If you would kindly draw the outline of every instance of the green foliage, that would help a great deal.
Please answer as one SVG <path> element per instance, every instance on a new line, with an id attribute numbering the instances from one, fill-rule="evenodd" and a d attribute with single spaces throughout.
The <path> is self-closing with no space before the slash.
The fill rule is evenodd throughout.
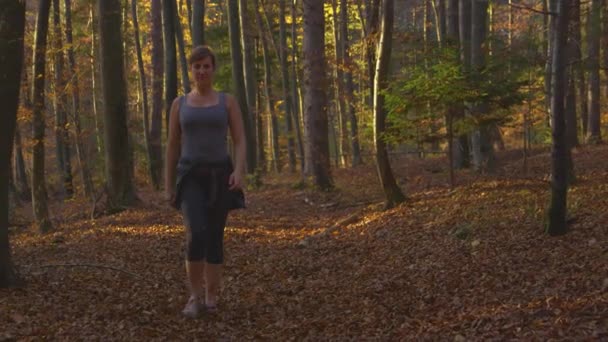
<path id="1" fill-rule="evenodd" d="M 461 106 L 465 103 L 471 105 L 477 103 L 485 104 L 487 110 L 485 114 L 473 113 L 454 122 L 455 134 L 467 132 L 483 124 L 492 123 L 504 124 L 510 120 L 509 108 L 524 101 L 524 96 L 519 90 L 524 84 L 517 73 L 507 73 L 507 61 L 497 58 L 489 58 L 485 67 L 478 72 L 469 72 L 463 71 L 456 48 L 443 48 L 429 53 L 427 65 L 418 66 L 410 70 L 402 70 L 404 77 L 393 81 L 386 93 L 389 128 L 385 138 L 388 143 L 404 143 L 416 141 L 427 141 L 442 138 L 442 136 L 431 136 L 427 131 L 428 125 L 438 125 L 437 120 L 445 115 L 448 109 Z"/>

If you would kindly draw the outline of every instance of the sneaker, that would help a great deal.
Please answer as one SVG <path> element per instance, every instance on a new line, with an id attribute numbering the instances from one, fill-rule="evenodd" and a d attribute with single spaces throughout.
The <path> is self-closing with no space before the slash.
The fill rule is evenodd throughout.
<path id="1" fill-rule="evenodd" d="M 186 305 L 182 311 L 182 313 L 185 317 L 192 318 L 197 318 L 200 314 L 202 310 L 202 306 L 199 299 L 194 296 L 191 296 L 188 301 Z"/>

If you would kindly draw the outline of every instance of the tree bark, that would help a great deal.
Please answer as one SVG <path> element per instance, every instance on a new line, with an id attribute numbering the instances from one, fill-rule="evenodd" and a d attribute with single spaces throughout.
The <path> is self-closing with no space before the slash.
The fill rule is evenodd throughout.
<path id="1" fill-rule="evenodd" d="M 75 131 L 76 152 L 83 182 L 85 195 L 88 199 L 93 197 L 93 184 L 90 172 L 85 146 L 83 141 L 80 117 L 80 111 L 79 80 L 77 76 L 76 63 L 73 45 L 71 10 L 71 0 L 65 0 L 64 6 L 65 16 L 65 31 L 67 47 L 67 52 L 70 74 L 74 75 L 71 81 L 71 117 Z"/>
<path id="2" fill-rule="evenodd" d="M 589 118 L 587 135 L 586 139 L 587 143 L 594 144 L 601 142 L 601 136 L 600 97 L 600 71 L 599 73 L 601 23 L 600 19 L 601 9 L 601 0 L 591 0 L 591 4 L 588 12 L 587 27 L 587 45 L 588 51 L 587 66 L 589 74 L 588 95 L 588 118 Z"/>
<path id="3" fill-rule="evenodd" d="M 39 0 L 38 13 L 36 23 L 36 33 L 34 53 L 34 68 L 33 107 L 33 146 L 32 199 L 36 226 L 40 232 L 45 233 L 52 229 L 47 203 L 47 193 L 45 181 L 45 121 L 44 114 L 45 102 L 44 93 L 45 81 L 48 25 L 51 0 Z"/>
<path id="4" fill-rule="evenodd" d="M 152 46 L 151 50 L 152 72 L 152 108 L 149 139 L 150 139 L 150 168 L 154 175 L 153 178 L 162 183 L 162 170 L 163 166 L 162 159 L 162 145 L 161 140 L 162 135 L 163 93 L 163 74 L 164 70 L 163 63 L 164 63 L 162 29 L 162 7 L 161 0 L 151 0 L 151 40 Z"/>
<path id="5" fill-rule="evenodd" d="M 350 138 L 351 160 L 351 166 L 356 166 L 362 164 L 361 151 L 360 149 L 358 124 L 354 102 L 355 101 L 354 92 L 354 85 L 352 73 L 353 63 L 350 55 L 349 46 L 348 15 L 348 0 L 340 0 L 340 49 L 342 50 L 343 58 L 344 80 L 344 95 L 346 103 L 346 109 L 350 126 Z"/>
<path id="6" fill-rule="evenodd" d="M 190 84 L 189 76 L 187 59 L 185 51 L 185 46 L 183 34 L 183 29 L 180 22 L 178 13 L 176 8 L 174 7 L 173 10 L 174 17 L 173 20 L 175 26 L 175 30 L 176 38 L 179 54 L 181 69 L 181 76 L 182 86 L 184 94 L 189 93 L 191 89 Z M 172 6 L 177 6 L 174 1 L 171 1 Z"/>
<path id="7" fill-rule="evenodd" d="M 21 280 L 17 273 L 12 260 L 8 229 L 9 221 L 9 214 L 8 191 L 11 159 L 19 100 L 20 85 L 24 51 L 25 1 L 12 0 L 14 1 L 4 1 L 0 9 L 0 100 L 3 105 L 2 123 L 0 130 L 0 288 L 14 287 L 21 284 Z"/>
<path id="8" fill-rule="evenodd" d="M 251 174 L 255 173 L 256 165 L 255 144 L 253 130 L 248 109 L 245 82 L 243 75 L 243 59 L 240 34 L 238 0 L 228 0 L 229 26 L 229 34 L 231 45 L 232 75 L 232 79 L 236 97 L 240 106 L 247 144 L 247 172 Z"/>
<path id="9" fill-rule="evenodd" d="M 292 102 L 292 97 L 289 88 L 289 72 L 287 59 L 288 53 L 286 36 L 287 36 L 285 19 L 286 15 L 286 7 L 285 0 L 279 0 L 279 54 L 282 79 L 282 89 L 284 101 L 285 115 L 285 121 L 287 133 L 289 166 L 291 172 L 295 172 L 296 168 L 296 164 L 294 127 L 294 115 L 292 111 L 293 107 Z"/>
<path id="10" fill-rule="evenodd" d="M 344 84 L 343 65 L 344 65 L 342 45 L 341 41 L 338 16 L 337 11 L 337 4 L 336 0 L 331 0 L 333 25 L 333 31 L 335 54 L 334 88 L 336 108 L 336 117 L 338 122 L 339 132 L 339 138 L 337 146 L 337 155 L 340 165 L 346 166 L 349 146 L 349 139 L 346 115 L 346 106 L 344 92 Z"/>
<path id="11" fill-rule="evenodd" d="M 191 22 L 192 38 L 192 43 L 194 47 L 205 44 L 204 29 L 205 5 L 205 0 L 193 0 L 193 6 Z"/>
<path id="12" fill-rule="evenodd" d="M 129 138 L 127 124 L 127 94 L 125 72 L 123 65 L 122 35 L 120 29 L 121 16 L 119 0 L 98 0 L 100 42 L 102 83 L 104 107 L 104 127 L 106 170 L 107 209 L 111 212 L 121 210 L 133 204 L 136 199 L 133 184 L 130 159 L 131 155 L 129 148 Z"/>
<path id="13" fill-rule="evenodd" d="M 380 11 L 380 0 L 371 0 L 365 8 L 366 12 L 366 17 L 367 31 L 365 39 L 366 43 L 365 57 L 367 62 L 368 80 L 368 84 L 370 93 L 369 98 L 369 106 L 372 107 L 374 100 L 374 94 L 373 96 L 374 87 L 376 60 L 375 49 L 377 45 L 377 39 Z"/>
<path id="14" fill-rule="evenodd" d="M 98 106 L 98 71 L 97 66 L 99 58 L 98 47 L 98 40 L 96 32 L 98 25 L 95 20 L 94 5 L 95 4 L 91 3 L 90 10 L 90 24 L 91 40 L 90 51 L 91 79 L 92 110 L 95 123 L 95 132 L 97 153 L 101 154 L 104 153 L 103 138 L 103 129 L 102 124 L 103 120 L 100 116 L 101 109 Z"/>
<path id="15" fill-rule="evenodd" d="M 256 69 L 254 52 L 254 35 L 250 32 L 256 32 L 249 20 L 249 13 L 247 10 L 247 0 L 239 0 L 239 22 L 241 45 L 243 49 L 243 74 L 249 118 L 252 127 L 251 130 L 252 140 L 250 143 L 255 146 L 261 142 L 262 137 L 258 136 L 255 128 L 255 118 L 260 114 L 256 111 L 257 107 L 257 90 Z M 252 170 L 257 170 L 259 166 L 257 154 L 252 152 L 252 159 L 255 159 Z"/>
<path id="16" fill-rule="evenodd" d="M 464 73 L 468 73 L 470 71 L 471 35 L 471 0 L 458 0 L 458 29 L 459 41 L 460 59 Z M 458 142 L 459 148 L 456 150 L 459 151 L 458 157 L 455 163 L 455 168 L 466 168 L 470 166 L 470 151 L 468 135 L 469 134 L 463 133 L 458 136 Z M 464 118 L 466 111 L 466 104 L 463 104 L 462 108 L 460 109 L 462 117 Z"/>
<path id="17" fill-rule="evenodd" d="M 394 177 L 391 167 L 386 144 L 383 138 L 383 135 L 386 129 L 386 118 L 385 99 L 383 93 L 387 86 L 388 74 L 389 67 L 392 49 L 392 36 L 394 15 L 393 11 L 394 5 L 394 0 L 382 0 L 383 7 L 380 36 L 377 59 L 374 86 L 374 141 L 376 156 L 376 163 L 379 179 L 383 189 L 386 201 L 384 207 L 389 208 L 404 201 L 405 197 L 398 185 Z"/>
<path id="18" fill-rule="evenodd" d="M 60 15 L 60 4 L 59 0 L 53 0 L 53 36 L 54 50 L 53 54 L 54 60 L 54 86 L 53 109 L 55 113 L 56 158 L 62 175 L 62 187 L 64 195 L 70 199 L 73 195 L 73 186 L 71 164 L 71 159 L 68 122 L 67 119 L 67 105 L 68 101 L 65 89 L 67 83 L 66 79 L 62 39 L 62 35 Z"/>
<path id="19" fill-rule="evenodd" d="M 23 150 L 19 126 L 17 125 L 14 132 L 15 138 L 15 156 L 14 160 L 15 176 L 15 181 L 18 191 L 19 199 L 23 201 L 31 199 L 31 190 L 29 186 L 28 176 L 26 172 L 25 165 L 25 161 L 23 155 Z"/>
<path id="20" fill-rule="evenodd" d="M 573 42 L 572 47 L 574 50 L 574 59 L 576 60 L 574 72 L 576 90 L 577 106 L 578 115 L 580 119 L 582 135 L 580 136 L 585 137 L 587 131 L 588 115 L 587 97 L 586 90 L 587 86 L 585 74 L 585 66 L 583 62 L 582 50 L 581 17 L 581 0 L 572 0 L 572 15 L 571 20 L 573 21 L 571 25 L 572 31 L 571 39 Z"/>
<path id="21" fill-rule="evenodd" d="M 300 160 L 300 170 L 302 174 L 304 174 L 305 166 L 305 159 L 304 144 L 302 136 L 302 132 L 301 115 L 303 114 L 301 96 L 299 96 L 300 86 L 299 82 L 298 67 L 297 68 L 298 60 L 297 27 L 297 21 L 296 4 L 297 0 L 291 1 L 291 14 L 292 20 L 291 31 L 291 35 L 292 75 L 290 84 L 293 102 L 292 102 L 294 117 L 295 128 L 298 146 L 298 152 Z"/>
<path id="22" fill-rule="evenodd" d="M 547 233 L 553 236 L 566 233 L 568 228 L 566 223 L 567 205 L 568 174 L 567 169 L 569 155 L 569 151 L 566 140 L 564 97 L 566 84 L 566 66 L 567 60 L 566 49 L 569 17 L 568 12 L 569 0 L 558 0 L 558 15 L 556 21 L 552 53 L 552 69 L 553 79 L 551 83 L 553 96 L 551 99 L 551 110 L 553 119 L 552 132 L 553 143 L 552 148 L 551 200 L 548 217 Z"/>
<path id="23" fill-rule="evenodd" d="M 173 13 L 175 7 L 171 4 L 176 0 L 162 0 L 162 17 L 163 35 L 164 57 L 164 107 L 166 130 L 166 134 L 168 134 L 169 121 L 171 106 L 173 101 L 177 96 L 177 58 L 175 34 L 175 26 L 173 22 L 175 17 Z"/>
<path id="24" fill-rule="evenodd" d="M 566 132 L 566 140 L 568 144 L 568 148 L 573 148 L 579 145 L 578 137 L 577 118 L 576 112 L 577 110 L 577 101 L 581 101 L 577 97 L 576 89 L 577 71 L 580 58 L 580 50 L 579 46 L 580 42 L 575 40 L 577 29 L 580 34 L 580 25 L 577 24 L 578 18 L 580 18 L 580 0 L 570 0 L 572 4 L 570 12 L 570 17 L 568 29 L 569 30 L 566 51 L 568 62 L 567 74 L 565 114 Z"/>
<path id="25" fill-rule="evenodd" d="M 323 2 L 315 0 L 303 0 L 304 26 L 304 40 L 303 44 L 304 64 L 304 111 L 306 146 L 305 150 L 306 162 L 312 173 L 314 184 L 321 189 L 328 189 L 333 187 L 330 170 L 328 135 L 328 120 L 326 91 L 325 40 L 325 22 Z"/>

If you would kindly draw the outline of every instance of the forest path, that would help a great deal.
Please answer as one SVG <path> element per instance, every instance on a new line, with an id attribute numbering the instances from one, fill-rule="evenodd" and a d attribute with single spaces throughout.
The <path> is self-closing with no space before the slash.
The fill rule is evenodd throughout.
<path id="1" fill-rule="evenodd" d="M 498 176 L 482 177 L 465 172 L 457 174 L 462 185 L 451 191 L 445 184 L 446 173 L 442 160 L 396 162 L 396 174 L 407 177 L 408 203 L 387 211 L 379 211 L 381 197 L 372 166 L 334 172 L 338 190 L 330 194 L 290 188 L 298 179 L 294 176 L 273 177 L 261 190 L 248 192 L 248 209 L 232 213 L 226 232 L 226 257 L 225 278 L 219 314 L 195 320 L 183 319 L 179 313 L 186 299 L 183 264 L 183 230 L 179 214 L 163 204 L 156 193 L 140 192 L 143 202 L 139 207 L 93 221 L 86 218 L 87 206 L 72 202 L 53 209 L 57 231 L 41 236 L 26 228 L 11 235 L 14 258 L 29 285 L 19 290 L 0 290 L 0 339 L 34 339 L 41 336 L 65 339 L 221 339 L 310 340 L 355 338 L 406 339 L 485 339 L 494 337 L 523 339 L 608 338 L 608 147 L 584 149 L 574 155 L 580 182 L 570 191 L 569 203 L 572 231 L 563 237 L 549 238 L 543 232 L 544 210 L 548 202 L 547 153 L 530 158 L 530 175 L 522 178 L 517 154 L 505 162 Z M 328 234 L 319 234 L 346 218 L 351 219 Z"/>

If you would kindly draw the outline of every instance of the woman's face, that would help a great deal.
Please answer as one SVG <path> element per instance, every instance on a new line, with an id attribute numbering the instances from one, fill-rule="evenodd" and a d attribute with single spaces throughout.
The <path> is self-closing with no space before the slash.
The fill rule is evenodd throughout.
<path id="1" fill-rule="evenodd" d="M 211 85 L 215 69 L 212 60 L 210 56 L 209 56 L 202 59 L 198 60 L 191 64 L 190 68 L 192 76 L 196 84 L 201 85 Z"/>

